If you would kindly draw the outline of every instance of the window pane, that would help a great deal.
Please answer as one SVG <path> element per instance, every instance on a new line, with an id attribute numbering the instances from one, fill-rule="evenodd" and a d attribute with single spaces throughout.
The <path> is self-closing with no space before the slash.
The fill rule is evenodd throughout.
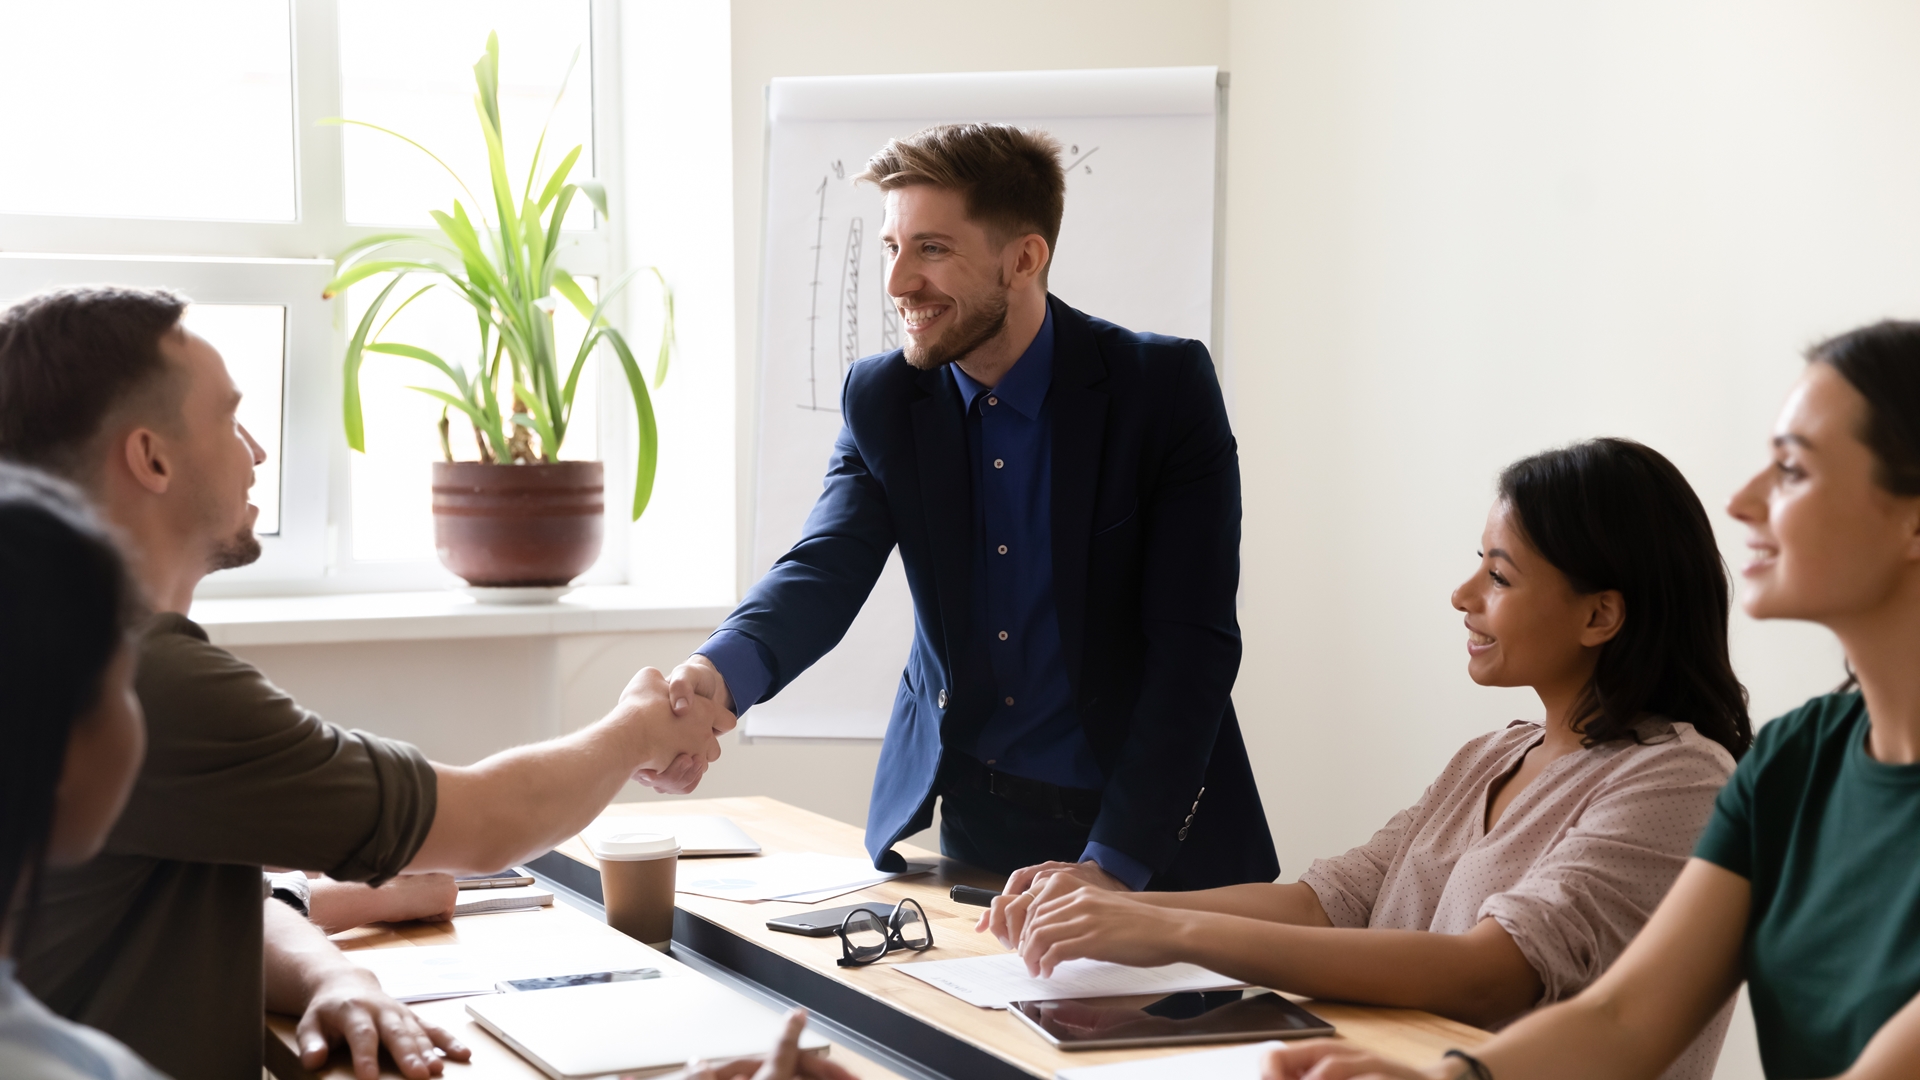
<path id="1" fill-rule="evenodd" d="M 238 413 L 239 421 L 267 452 L 267 462 L 257 469 L 250 499 L 260 509 L 255 531 L 266 536 L 279 533 L 285 341 L 285 308 L 275 305 L 195 304 L 189 306 L 183 318 L 184 325 L 218 349 L 243 396 Z"/>
<path id="2" fill-rule="evenodd" d="M 368 352 L 360 376 L 367 452 L 351 454 L 353 557 L 358 560 L 430 560 L 435 558 L 430 496 L 431 462 L 444 459 L 438 427 L 443 404 L 409 387 L 418 385 L 457 394 L 445 376 L 420 361 Z M 472 372 L 478 369 L 479 334 L 472 308 L 442 287 L 413 302 L 388 324 L 377 340 L 418 346 Z M 598 364 L 589 358 L 577 388 L 572 418 L 560 456 L 571 461 L 597 458 Z M 556 307 L 554 325 L 557 354 L 570 360 L 581 342 L 586 321 L 564 301 Z M 449 417 L 448 443 L 457 460 L 479 460 L 477 440 L 471 424 L 456 409 Z M 372 278 L 348 290 L 350 326 L 357 326 L 364 309 L 386 281 Z M 576 278 L 589 296 L 597 295 L 597 282 L 591 277 Z M 396 305 L 410 289 L 404 285 L 389 302 Z"/>
<path id="3" fill-rule="evenodd" d="M 339 11 L 343 117 L 382 126 L 417 141 L 445 161 L 473 193 L 472 199 L 432 158 L 388 134 L 351 126 L 345 129 L 346 214 L 349 222 L 432 226 L 429 209 L 448 210 L 456 197 L 466 201 L 469 213 L 494 218 L 485 146 L 475 107 L 474 63 L 484 54 L 488 32 L 497 32 L 500 40 L 500 107 L 508 173 L 518 202 L 543 125 L 549 125 L 541 156 L 542 177 L 575 145 L 585 146 L 570 175 L 575 181 L 593 176 L 590 18 L 588 0 L 490 0 L 449 4 L 441 0 L 341 0 Z M 577 198 L 566 219 L 567 228 L 592 229 L 592 208 L 584 198 Z M 568 65 L 577 49 L 580 57 L 568 78 Z M 564 77 L 567 91 L 554 108 Z"/>
<path id="4" fill-rule="evenodd" d="M 261 0 L 197 0 L 190 17 L 176 5 L 130 0 L 85 3 L 0 3 L 0 147 L 5 147 L 9 165 L 0 171 L 0 212 L 248 220 L 291 220 L 295 215 L 289 5 Z"/>

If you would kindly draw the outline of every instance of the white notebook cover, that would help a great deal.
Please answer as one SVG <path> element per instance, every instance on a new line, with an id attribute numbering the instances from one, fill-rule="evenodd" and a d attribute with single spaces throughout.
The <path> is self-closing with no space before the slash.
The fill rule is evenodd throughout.
<path id="1" fill-rule="evenodd" d="M 782 1015 L 704 977 L 696 976 L 501 994 L 472 1000 L 466 1010 L 482 1025 L 551 1077 L 561 1080 L 674 1069 L 695 1058 L 718 1062 L 768 1053 L 782 1028 Z M 803 1051 L 827 1047 L 827 1040 L 807 1030 L 800 1041 Z"/>
<path id="2" fill-rule="evenodd" d="M 589 837 L 616 831 L 655 831 L 674 835 L 682 847 L 681 857 L 759 854 L 763 848 L 730 818 L 723 815 L 610 815 L 596 819 L 583 834 Z"/>

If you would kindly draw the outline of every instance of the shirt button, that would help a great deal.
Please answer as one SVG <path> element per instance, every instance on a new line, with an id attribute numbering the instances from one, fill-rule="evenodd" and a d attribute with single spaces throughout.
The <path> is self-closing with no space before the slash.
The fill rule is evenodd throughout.
<path id="1" fill-rule="evenodd" d="M 1008 706 L 1013 706 L 1015 702 L 1015 698 L 1009 696 L 1004 699 L 1005 704 Z"/>
<path id="2" fill-rule="evenodd" d="M 1004 460 L 996 458 L 993 463 L 994 468 L 999 469 L 1004 467 Z"/>
<path id="3" fill-rule="evenodd" d="M 1004 555 L 1008 553 L 1008 546 L 1003 544 L 998 546 L 997 550 L 999 554 Z"/>
<path id="4" fill-rule="evenodd" d="M 996 396 L 989 396 L 986 403 L 990 406 L 994 406 L 998 404 L 998 400 Z"/>
<path id="5" fill-rule="evenodd" d="M 1005 630 L 998 632 L 998 639 L 1002 641 L 1008 640 L 1009 634 Z"/>

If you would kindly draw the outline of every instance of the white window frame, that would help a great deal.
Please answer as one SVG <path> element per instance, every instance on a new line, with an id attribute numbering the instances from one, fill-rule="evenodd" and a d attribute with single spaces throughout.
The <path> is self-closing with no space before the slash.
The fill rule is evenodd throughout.
<path id="1" fill-rule="evenodd" d="M 331 275 L 331 254 L 368 235 L 401 231 L 434 237 L 438 230 L 346 223 L 341 128 L 318 123 L 341 113 L 339 22 L 336 0 L 286 0 L 290 10 L 296 207 L 293 221 L 259 222 L 0 214 L 0 284 L 10 296 L 66 282 L 99 281 L 178 289 L 200 303 L 280 304 L 288 311 L 282 447 L 281 524 L 279 535 L 262 537 L 263 556 L 255 565 L 209 578 L 198 592 L 207 597 L 409 590 L 457 584 L 459 580 L 433 560 L 381 562 L 353 558 L 350 460 L 341 422 L 341 359 L 350 333 L 344 297 L 322 302 L 319 289 Z M 598 417 L 599 455 L 606 465 L 607 537 L 598 563 L 579 579 L 579 584 L 614 584 L 626 581 L 632 409 L 620 371 L 602 349 Z M 594 158 L 587 166 L 607 190 L 612 220 L 624 220 L 619 0 L 590 0 Z M 572 273 L 612 281 L 626 265 L 622 231 L 601 220 L 594 230 L 566 230 L 556 261 Z"/>

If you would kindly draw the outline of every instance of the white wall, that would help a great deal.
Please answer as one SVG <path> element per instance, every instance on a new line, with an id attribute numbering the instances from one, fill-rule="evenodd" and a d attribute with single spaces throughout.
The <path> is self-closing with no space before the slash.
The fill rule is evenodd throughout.
<path id="1" fill-rule="evenodd" d="M 1639 437 L 1675 459 L 1713 511 L 1764 458 L 1763 439 L 1804 344 L 1861 322 L 1920 309 L 1920 66 L 1920 8 L 1895 2 L 1405 3 L 1248 1 L 1233 3 L 1229 274 L 1232 383 L 1246 489 L 1244 630 L 1248 657 L 1236 693 L 1288 876 L 1318 853 L 1347 847 L 1412 797 L 1465 737 L 1538 709 L 1524 694 L 1476 689 L 1462 673 L 1461 630 L 1447 593 L 1469 570 L 1496 471 L 1514 456 L 1598 433 Z M 1735 617 L 1735 660 L 1762 720 L 1834 685 L 1842 671 L 1829 635 L 1805 626 L 1760 625 Z M 1759 1076 L 1744 1009 L 1721 1075 Z M 1740 558 L 1741 530 L 1721 528 L 1724 553 Z"/>

